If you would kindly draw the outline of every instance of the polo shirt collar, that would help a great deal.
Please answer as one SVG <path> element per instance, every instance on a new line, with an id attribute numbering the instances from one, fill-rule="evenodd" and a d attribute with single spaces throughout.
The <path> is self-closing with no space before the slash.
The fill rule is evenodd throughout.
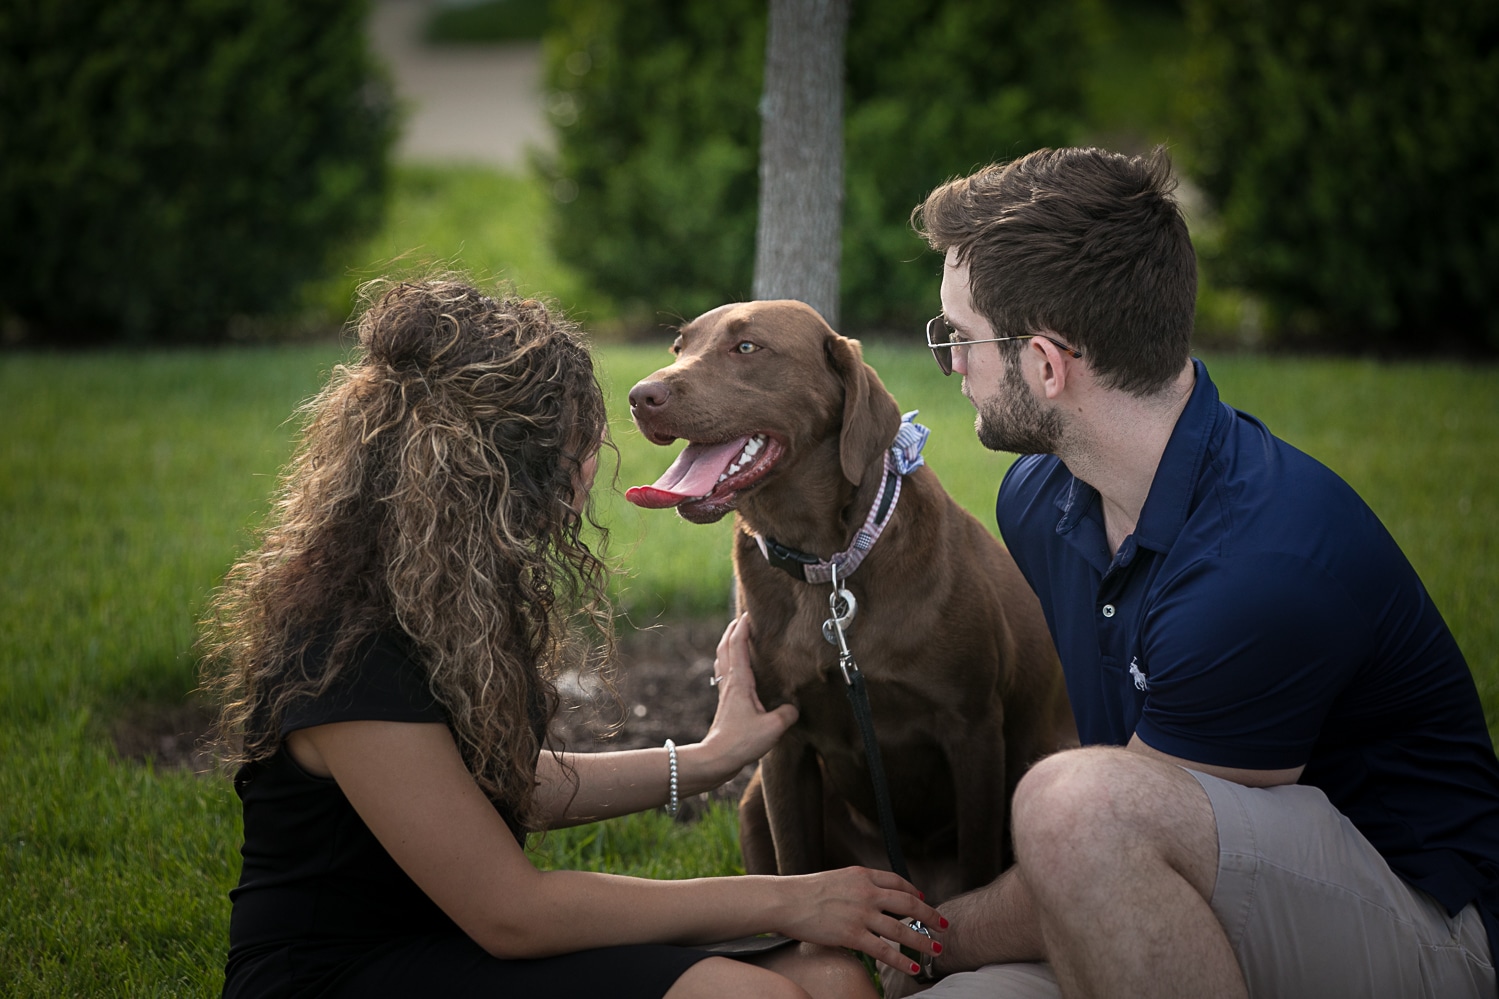
<path id="1" fill-rule="evenodd" d="M 1209 446 L 1221 409 L 1218 393 L 1201 359 L 1192 358 L 1196 376 L 1192 393 L 1178 420 L 1161 458 L 1135 530 L 1135 537 L 1140 545 L 1162 552 L 1168 551 L 1175 542 L 1189 516 L 1198 482 L 1209 451 Z"/>
<path id="2" fill-rule="evenodd" d="M 1177 422 L 1160 461 L 1133 537 L 1136 544 L 1161 552 L 1168 551 L 1186 523 L 1196 486 L 1220 411 L 1219 396 L 1203 362 L 1193 357 L 1195 379 L 1192 393 Z M 1054 501 L 1062 516 L 1055 530 L 1060 534 L 1066 535 L 1087 518 L 1102 519 L 1093 513 L 1098 504 L 1098 491 L 1073 475 Z"/>

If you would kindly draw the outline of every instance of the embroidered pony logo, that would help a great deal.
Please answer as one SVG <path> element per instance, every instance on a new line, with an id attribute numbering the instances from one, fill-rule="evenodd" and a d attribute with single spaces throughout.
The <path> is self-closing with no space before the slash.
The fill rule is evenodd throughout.
<path id="1" fill-rule="evenodd" d="M 1138 657 L 1132 657 L 1129 670 L 1137 690 L 1144 691 L 1148 690 L 1149 686 L 1149 682 L 1146 675 L 1142 670 L 1138 661 Z"/>

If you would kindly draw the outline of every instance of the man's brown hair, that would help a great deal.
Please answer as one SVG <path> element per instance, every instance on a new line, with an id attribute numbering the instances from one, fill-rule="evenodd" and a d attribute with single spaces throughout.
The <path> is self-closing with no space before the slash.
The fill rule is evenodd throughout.
<path id="1" fill-rule="evenodd" d="M 1168 154 L 1159 146 L 1149 157 L 1130 157 L 1093 148 L 1042 149 L 1007 163 L 992 165 L 935 189 L 912 213 L 913 227 L 940 253 L 956 247 L 959 262 L 967 261 L 974 305 L 1000 336 L 1050 331 L 1080 351 L 1108 386 L 1138 395 L 1151 395 L 1174 379 L 1188 359 L 1195 311 L 1196 268 L 1193 248 L 1178 204 Z"/>

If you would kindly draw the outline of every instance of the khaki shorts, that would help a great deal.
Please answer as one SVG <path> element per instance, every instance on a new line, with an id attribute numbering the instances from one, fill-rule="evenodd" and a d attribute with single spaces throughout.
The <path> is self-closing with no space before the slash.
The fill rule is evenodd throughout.
<path id="1" fill-rule="evenodd" d="M 1368 842 L 1318 789 L 1297 785 L 1255 790 L 1190 770 L 1210 798 L 1218 828 L 1220 856 L 1212 909 L 1224 928 L 1244 970 L 1252 999 L 1417 999 L 1493 998 L 1497 985 L 1488 942 L 1478 909 L 1471 905 L 1451 918 L 1432 897 L 1400 880 Z M 923 995 L 938 999 L 1053 999 L 1061 995 L 1050 967 L 1043 963 L 995 965 L 945 978 Z"/>

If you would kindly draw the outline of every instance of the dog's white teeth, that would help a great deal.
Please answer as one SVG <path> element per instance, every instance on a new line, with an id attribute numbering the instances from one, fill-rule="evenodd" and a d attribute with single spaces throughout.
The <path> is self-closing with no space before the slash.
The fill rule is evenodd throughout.
<path id="1" fill-rule="evenodd" d="M 757 435 L 751 438 L 734 461 L 718 478 L 719 483 L 736 474 L 751 463 L 754 457 L 766 442 L 764 435 Z"/>

